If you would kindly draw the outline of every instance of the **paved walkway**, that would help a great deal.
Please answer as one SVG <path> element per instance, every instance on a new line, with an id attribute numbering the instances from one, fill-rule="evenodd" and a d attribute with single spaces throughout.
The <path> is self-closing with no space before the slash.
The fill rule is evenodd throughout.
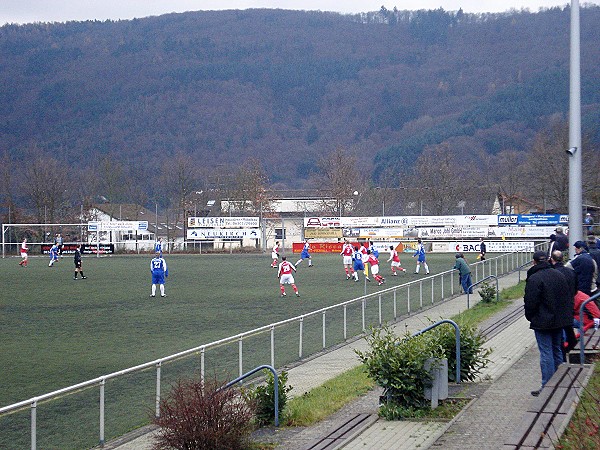
<path id="1" fill-rule="evenodd" d="M 414 422 L 406 421 L 391 422 L 379 420 L 343 447 L 349 449 L 425 449 L 431 447 L 449 449 L 483 449 L 501 447 L 504 439 L 521 417 L 532 398 L 528 392 L 539 387 L 540 378 L 538 353 L 534 338 L 527 321 L 522 317 L 486 343 L 493 350 L 490 364 L 482 373 L 476 389 L 479 393 L 475 399 L 459 416 L 449 423 Z M 290 393 L 298 396 L 322 384 L 326 381 L 358 365 L 359 361 L 354 351 L 368 349 L 365 340 L 360 339 L 301 364 L 288 370 L 288 384 L 294 388 Z M 277 430 L 269 436 L 270 440 L 281 443 L 279 447 L 291 450 L 302 449 L 311 441 L 324 436 L 346 415 L 364 412 L 376 415 L 379 391 L 375 390 L 319 424 L 309 428 L 290 430 Z M 466 295 L 461 295 L 420 312 L 394 325 L 396 332 L 400 333 L 417 331 L 429 325 L 429 319 L 448 318 L 466 309 Z M 129 435 L 107 444 L 106 448 L 117 448 L 121 450 L 146 450 L 152 447 L 152 436 L 147 428 L 138 431 L 139 437 Z M 513 273 L 498 280 L 500 289 L 515 285 L 518 281 L 518 273 Z M 471 305 L 479 300 L 477 295 L 471 295 Z"/>

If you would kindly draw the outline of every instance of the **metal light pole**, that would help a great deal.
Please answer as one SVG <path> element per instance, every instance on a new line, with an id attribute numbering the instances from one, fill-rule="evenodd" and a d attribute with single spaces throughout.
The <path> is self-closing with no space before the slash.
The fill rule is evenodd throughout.
<path id="1" fill-rule="evenodd" d="M 580 9 L 578 0 L 571 0 L 570 58 L 570 91 L 569 114 L 569 150 L 567 150 L 569 161 L 569 236 L 571 244 L 582 239 L 582 226 L 583 222 L 582 213 L 582 160 L 581 137 L 581 100 L 580 71 Z M 574 247 L 569 246 L 569 254 L 572 259 L 575 255 Z"/>

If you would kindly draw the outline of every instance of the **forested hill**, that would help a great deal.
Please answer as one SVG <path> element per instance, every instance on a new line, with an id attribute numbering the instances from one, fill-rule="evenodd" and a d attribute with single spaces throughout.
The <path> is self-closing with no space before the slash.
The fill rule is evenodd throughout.
<path id="1" fill-rule="evenodd" d="M 569 9 L 554 8 L 537 13 L 523 12 L 475 15 L 442 11 L 382 11 L 361 15 L 273 10 L 194 12 L 127 21 L 98 21 L 1 26 L 0 31 L 0 152 L 8 150 L 13 162 L 33 152 L 45 152 L 68 165 L 90 169 L 106 154 L 129 169 L 131 178 L 143 185 L 175 154 L 189 154 L 197 164 L 209 170 L 222 164 L 236 166 L 253 156 L 262 162 L 272 182 L 301 187 L 324 154 L 339 147 L 358 154 L 369 173 L 378 173 L 384 166 L 410 164 L 425 146 L 443 143 L 471 158 L 480 152 L 496 153 L 506 149 L 527 150 L 536 132 L 544 126 L 546 117 L 568 111 Z M 600 7 L 590 6 L 581 10 L 581 28 L 584 128 L 597 131 L 600 113 Z"/>

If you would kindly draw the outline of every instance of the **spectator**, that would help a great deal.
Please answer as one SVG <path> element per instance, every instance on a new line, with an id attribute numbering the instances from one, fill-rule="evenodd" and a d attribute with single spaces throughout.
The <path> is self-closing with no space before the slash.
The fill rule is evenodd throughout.
<path id="1" fill-rule="evenodd" d="M 554 250 L 555 252 L 556 236 L 555 234 L 551 234 L 549 238 L 548 255 L 548 257 L 549 259 L 552 254 Z"/>
<path id="2" fill-rule="evenodd" d="M 555 230 L 556 234 L 555 243 L 553 249 L 554 250 L 559 250 L 563 252 L 567 251 L 569 247 L 569 242 L 568 238 L 564 233 L 563 227 L 559 226 L 557 226 Z"/>
<path id="3" fill-rule="evenodd" d="M 593 328 L 598 320 L 600 320 L 600 310 L 596 304 L 593 301 L 586 304 L 584 308 L 583 320 L 584 324 L 583 328 L 584 332 L 591 328 Z M 581 306 L 584 302 L 590 298 L 590 297 L 583 293 L 579 291 L 575 297 L 574 302 L 574 320 L 573 325 L 576 329 L 580 327 L 580 310 Z"/>
<path id="4" fill-rule="evenodd" d="M 587 231 L 587 233 L 589 233 L 593 232 L 594 221 L 590 213 L 586 213 L 584 220 L 585 228 Z"/>
<path id="5" fill-rule="evenodd" d="M 462 253 L 456 253 L 455 256 L 456 260 L 453 269 L 457 269 L 459 272 L 460 282 L 464 293 L 472 294 L 473 292 L 472 288 L 469 287 L 472 285 L 471 274 L 471 270 Z"/>
<path id="6" fill-rule="evenodd" d="M 565 267 L 563 263 L 563 255 L 561 251 L 556 250 L 552 252 L 550 262 L 554 269 L 555 269 L 562 273 L 565 277 L 569 286 L 570 298 L 574 300 L 577 293 L 577 277 L 573 269 L 568 267 Z M 570 325 L 564 328 L 563 356 L 563 360 L 566 361 L 568 352 L 572 350 L 577 345 L 577 339 L 573 329 L 573 325 Z"/>
<path id="7" fill-rule="evenodd" d="M 588 251 L 590 255 L 594 260 L 596 264 L 596 268 L 600 271 L 600 250 L 598 247 L 597 240 L 593 234 L 589 234 L 587 237 L 587 241 Z M 596 288 L 599 289 L 600 287 L 600 274 L 597 274 L 596 281 Z M 598 292 L 597 290 L 594 292 Z"/>
<path id="8" fill-rule="evenodd" d="M 543 388 L 563 361 L 562 346 L 562 338 L 563 328 L 572 325 L 573 302 L 567 281 L 562 273 L 557 270 L 552 270 L 548 262 L 546 253 L 542 251 L 536 251 L 533 255 L 533 265 L 527 272 L 524 300 L 525 316 L 530 323 L 530 328 L 534 330 L 535 335 L 540 354 L 540 364 L 542 380 L 540 389 L 530 392 L 534 396 L 538 396 Z"/>
<path id="9" fill-rule="evenodd" d="M 587 250 L 586 244 L 582 241 L 578 241 L 574 243 L 576 255 L 575 258 L 567 263 L 566 266 L 571 268 L 576 272 L 578 286 L 578 290 L 590 296 L 596 291 L 597 267 L 595 262 Z"/>

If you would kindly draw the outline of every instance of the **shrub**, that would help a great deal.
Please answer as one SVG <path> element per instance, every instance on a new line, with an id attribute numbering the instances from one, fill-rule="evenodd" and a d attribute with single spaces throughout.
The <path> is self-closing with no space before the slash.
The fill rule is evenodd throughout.
<path id="1" fill-rule="evenodd" d="M 461 364 L 460 371 L 461 381 L 474 381 L 483 368 L 487 366 L 491 349 L 483 349 L 484 339 L 476 325 L 458 319 L 457 323 L 460 329 L 460 346 Z M 455 329 L 451 324 L 442 324 L 429 332 L 432 339 L 438 343 L 443 349 L 444 354 L 448 361 L 448 377 L 449 381 L 456 382 L 456 352 Z"/>
<path id="2" fill-rule="evenodd" d="M 484 281 L 479 289 L 479 294 L 481 297 L 481 301 L 485 303 L 490 303 L 496 301 L 496 290 L 495 286 L 490 284 Z"/>
<path id="3" fill-rule="evenodd" d="M 246 448 L 251 430 L 252 410 L 238 389 L 234 387 L 222 389 L 222 385 L 215 380 L 200 381 L 192 380 L 179 380 L 160 404 L 160 417 L 152 419 L 160 428 L 156 437 L 154 448 L 232 450 Z"/>
<path id="4" fill-rule="evenodd" d="M 247 396 L 254 404 L 256 418 L 258 425 L 262 426 L 274 423 L 275 411 L 275 385 L 273 373 L 269 370 L 265 369 L 266 375 L 266 379 L 265 383 L 248 392 Z M 278 377 L 278 407 L 280 418 L 288 401 L 288 393 L 292 390 L 292 386 L 286 386 L 288 375 L 284 370 Z"/>
<path id="5" fill-rule="evenodd" d="M 425 335 L 412 337 L 407 333 L 401 337 L 396 336 L 389 327 L 385 326 L 380 329 L 372 329 L 371 333 L 366 338 L 370 348 L 367 352 L 356 351 L 357 355 L 365 365 L 368 374 L 378 385 L 384 388 L 384 404 L 380 411 L 381 415 L 389 419 L 396 419 L 404 417 L 415 417 L 418 411 L 428 406 L 428 401 L 424 395 L 424 389 L 427 383 L 431 381 L 431 376 L 424 368 L 425 360 L 431 357 L 438 358 L 443 357 L 443 352 L 440 346 L 435 344 Z"/>

